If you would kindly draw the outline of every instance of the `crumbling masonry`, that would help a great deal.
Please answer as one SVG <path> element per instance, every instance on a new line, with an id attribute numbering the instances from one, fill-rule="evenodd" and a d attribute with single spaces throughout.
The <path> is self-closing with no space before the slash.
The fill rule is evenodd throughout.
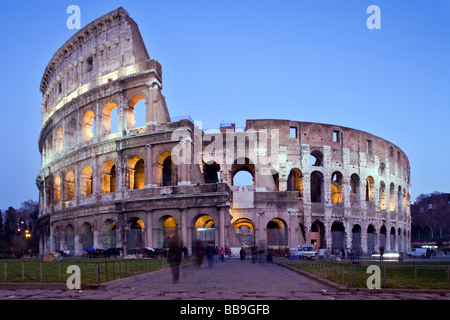
<path id="1" fill-rule="evenodd" d="M 150 59 L 136 23 L 122 7 L 92 22 L 71 37 L 55 54 L 45 70 L 40 88 L 43 95 L 42 110 L 42 130 L 38 139 L 43 166 L 36 180 L 40 195 L 39 223 L 42 229 L 40 254 L 68 249 L 74 257 L 84 255 L 86 246 L 101 249 L 122 248 L 124 253 L 136 252 L 144 247 L 163 248 L 166 234 L 177 233 L 187 248 L 191 251 L 196 241 L 231 248 L 233 253 L 243 246 L 257 245 L 272 248 L 293 248 L 299 244 L 308 243 L 319 249 L 340 250 L 349 246 L 366 254 L 383 247 L 388 251 L 404 251 L 410 246 L 410 181 L 409 162 L 405 154 L 394 144 L 365 132 L 340 126 L 284 120 L 247 120 L 245 130 L 238 130 L 232 125 L 223 125 L 214 133 L 205 133 L 191 119 L 171 120 L 162 92 L 162 70 L 158 61 Z M 236 187 L 235 175 L 242 172 L 250 174 L 254 184 Z M 137 127 L 135 117 L 138 104 L 144 102 L 146 124 Z"/>

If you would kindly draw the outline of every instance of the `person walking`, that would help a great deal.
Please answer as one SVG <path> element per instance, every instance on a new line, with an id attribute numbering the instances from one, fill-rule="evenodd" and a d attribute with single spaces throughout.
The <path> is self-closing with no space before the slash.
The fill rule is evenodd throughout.
<path id="1" fill-rule="evenodd" d="M 245 260 L 246 254 L 245 249 L 242 247 L 241 246 L 240 253 L 240 260 Z"/>
<path id="2" fill-rule="evenodd" d="M 224 260 L 225 254 L 225 249 L 222 247 L 221 246 L 220 253 L 220 258 L 222 262 L 226 261 Z"/>
<path id="3" fill-rule="evenodd" d="M 181 242 L 178 237 L 179 236 L 173 236 L 173 237 L 169 239 L 168 244 L 169 244 L 168 257 L 168 261 L 171 268 L 172 273 L 173 283 L 175 284 L 179 283 L 179 267 L 181 263 L 182 254 L 183 252 L 183 248 Z"/>

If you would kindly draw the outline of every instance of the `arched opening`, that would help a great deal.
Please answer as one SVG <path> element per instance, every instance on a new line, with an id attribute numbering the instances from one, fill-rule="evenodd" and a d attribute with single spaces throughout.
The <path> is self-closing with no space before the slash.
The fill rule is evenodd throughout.
<path id="1" fill-rule="evenodd" d="M 324 185 L 324 177 L 322 173 L 318 171 L 313 171 L 311 174 L 310 180 L 310 184 L 311 202 L 315 203 L 319 203 L 323 201 L 324 189 L 323 191 Z"/>
<path id="2" fill-rule="evenodd" d="M 146 101 L 145 97 L 141 94 L 135 94 L 129 99 L 128 104 L 127 129 L 129 129 L 146 126 Z"/>
<path id="3" fill-rule="evenodd" d="M 61 180 L 60 176 L 56 176 L 54 179 L 54 204 L 56 204 L 60 202 L 61 196 Z"/>
<path id="4" fill-rule="evenodd" d="M 337 204 L 342 203 L 343 196 L 342 189 L 343 180 L 343 176 L 341 172 L 336 171 L 332 173 L 331 184 L 331 201 L 333 204 Z"/>
<path id="5" fill-rule="evenodd" d="M 255 246 L 255 231 L 254 233 L 255 228 L 254 223 L 250 220 L 245 218 L 241 218 L 241 219 L 236 220 L 233 225 L 234 230 L 237 238 L 239 242 L 240 246 L 246 246 L 250 247 Z"/>
<path id="6" fill-rule="evenodd" d="M 94 137 L 95 133 L 95 119 L 94 121 L 95 116 L 94 112 L 91 110 L 87 110 L 89 111 L 86 111 L 83 118 L 82 131 L 82 136 L 84 141 L 88 141 L 92 139 Z"/>
<path id="7" fill-rule="evenodd" d="M 288 234 L 287 227 L 285 221 L 279 218 L 274 218 L 269 221 L 267 225 L 267 241 L 268 249 L 275 249 L 273 250 L 281 249 L 281 247 L 288 247 Z"/>
<path id="8" fill-rule="evenodd" d="M 380 240 L 379 238 L 380 242 L 380 246 L 379 248 L 387 249 L 386 248 L 386 227 L 383 225 L 380 229 Z"/>
<path id="9" fill-rule="evenodd" d="M 87 247 L 93 247 L 93 229 L 90 223 L 86 222 L 82 224 L 81 230 L 81 234 L 82 246 L 83 250 L 86 250 Z"/>
<path id="10" fill-rule="evenodd" d="M 216 183 L 221 182 L 220 173 L 220 165 L 215 162 L 210 162 L 212 163 L 205 163 L 203 166 L 203 172 L 204 182 L 207 183 Z"/>
<path id="11" fill-rule="evenodd" d="M 91 195 L 92 194 L 93 184 L 92 173 L 93 175 L 92 169 L 90 166 L 86 166 L 82 169 L 81 174 L 81 188 L 80 193 L 81 191 L 81 196 L 86 197 Z"/>
<path id="12" fill-rule="evenodd" d="M 193 240 L 193 248 L 196 243 L 201 243 L 204 247 L 211 246 L 215 246 L 215 223 L 214 219 L 210 216 L 205 214 L 206 215 L 199 215 L 194 221 L 194 227 L 193 229 L 194 233 L 192 238 Z"/>
<path id="13" fill-rule="evenodd" d="M 403 252 L 403 246 L 402 235 L 402 231 L 400 227 L 398 230 L 398 252 Z"/>
<path id="14" fill-rule="evenodd" d="M 360 177 L 356 174 L 352 174 L 350 178 L 350 196 L 351 202 L 356 202 L 360 201 Z"/>
<path id="15" fill-rule="evenodd" d="M 311 244 L 314 248 L 316 250 L 320 249 L 321 248 L 326 248 L 325 228 L 323 223 L 321 221 L 317 220 L 311 225 L 311 230 L 310 234 Z"/>
<path id="16" fill-rule="evenodd" d="M 366 186 L 365 197 L 365 201 L 374 201 L 375 195 L 375 184 L 374 180 L 372 176 L 368 176 L 366 180 Z"/>
<path id="17" fill-rule="evenodd" d="M 126 164 L 126 175 L 125 179 L 126 185 L 129 190 L 143 189 L 145 186 L 145 164 L 143 158 L 137 155 L 132 155 L 128 160 Z"/>
<path id="18" fill-rule="evenodd" d="M 68 249 L 72 255 L 73 254 L 75 249 L 75 234 L 73 226 L 69 224 L 69 225 L 66 226 L 65 233 L 65 239 L 67 251 Z"/>
<path id="19" fill-rule="evenodd" d="M 255 185 L 255 167 L 253 163 L 247 158 L 239 158 L 238 160 L 237 158 L 232 166 L 231 174 L 232 176 L 232 182 L 233 186 L 244 186 Z"/>
<path id="20" fill-rule="evenodd" d="M 396 206 L 395 189 L 394 183 L 391 183 L 390 186 L 390 212 L 394 212 L 396 210 Z"/>
<path id="21" fill-rule="evenodd" d="M 103 108 L 102 115 L 102 126 L 103 134 L 104 136 L 113 133 L 117 132 L 118 128 L 118 111 L 117 104 L 114 102 L 107 102 Z"/>
<path id="22" fill-rule="evenodd" d="M 157 182 L 159 186 L 174 186 L 178 184 L 178 166 L 176 165 L 177 161 L 175 155 L 168 151 L 164 151 L 159 155 L 157 159 L 156 170 L 156 176 Z"/>
<path id="23" fill-rule="evenodd" d="M 132 253 L 136 251 L 144 246 L 144 232 L 145 228 L 144 223 L 141 219 L 137 217 L 133 217 L 128 221 L 127 240 L 127 249 L 128 253 Z"/>
<path id="24" fill-rule="evenodd" d="M 56 154 L 60 154 L 62 152 L 63 148 L 63 130 L 61 126 L 57 128 L 56 135 Z"/>
<path id="25" fill-rule="evenodd" d="M 391 227 L 390 234 L 390 248 L 391 250 L 395 250 L 396 235 L 396 231 L 394 227 Z"/>
<path id="26" fill-rule="evenodd" d="M 104 221 L 102 229 L 102 241 L 103 249 L 106 250 L 112 248 L 116 248 L 116 225 L 114 221 L 110 219 L 108 219 Z"/>
<path id="27" fill-rule="evenodd" d="M 116 168 L 115 163 L 111 160 L 107 160 L 102 164 L 101 181 L 101 192 L 104 193 L 108 193 L 115 192 L 116 188 L 116 183 L 117 179 L 116 172 Z"/>
<path id="28" fill-rule="evenodd" d="M 403 194 L 401 186 L 398 187 L 397 197 L 398 209 L 398 213 L 401 213 L 403 209 Z"/>
<path id="29" fill-rule="evenodd" d="M 66 174 L 64 182 L 64 201 L 69 201 L 73 199 L 75 195 L 75 177 L 73 172 L 71 171 L 70 171 Z"/>
<path id="30" fill-rule="evenodd" d="M 345 233 L 345 229 L 343 223 L 337 221 L 332 224 L 331 228 L 332 244 L 332 251 L 334 251 L 341 252 L 345 245 L 344 243 Z"/>
<path id="31" fill-rule="evenodd" d="M 367 229 L 367 249 L 368 253 L 375 253 L 376 246 L 375 239 L 375 228 L 373 225 L 369 225 Z"/>
<path id="32" fill-rule="evenodd" d="M 78 134 L 77 129 L 77 124 L 76 120 L 72 118 L 68 122 L 66 126 L 65 133 L 64 142 L 65 148 L 70 148 L 76 145 L 77 143 Z"/>
<path id="33" fill-rule="evenodd" d="M 352 247 L 354 251 L 357 255 L 359 255 L 363 252 L 361 252 L 362 246 L 361 248 L 362 238 L 361 227 L 359 224 L 355 224 L 352 229 Z"/>
<path id="34" fill-rule="evenodd" d="M 302 173 L 299 169 L 295 168 L 290 171 L 287 182 L 287 191 L 297 191 L 299 192 L 299 196 L 302 197 L 303 195 L 303 175 Z"/>
<path id="35" fill-rule="evenodd" d="M 385 211 L 387 209 L 387 205 L 386 188 L 385 184 L 382 180 L 380 183 L 379 196 L 379 203 L 380 209 L 381 211 Z"/>
<path id="36" fill-rule="evenodd" d="M 178 223 L 177 219 L 172 216 L 168 215 L 165 215 L 158 220 L 158 248 L 167 248 L 172 238 L 178 237 Z"/>
<path id="37" fill-rule="evenodd" d="M 310 165 L 313 166 L 323 166 L 323 156 L 322 152 L 318 150 L 315 150 L 311 152 L 310 157 Z"/>

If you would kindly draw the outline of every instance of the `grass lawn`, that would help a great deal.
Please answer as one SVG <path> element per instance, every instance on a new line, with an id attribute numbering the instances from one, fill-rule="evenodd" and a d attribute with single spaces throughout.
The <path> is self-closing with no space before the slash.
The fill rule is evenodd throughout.
<path id="1" fill-rule="evenodd" d="M 411 261 L 405 262 L 390 262 L 364 261 L 353 264 L 348 261 L 337 262 L 293 260 L 278 261 L 279 262 L 320 276 L 331 281 L 348 286 L 350 283 L 352 287 L 363 288 L 367 288 L 367 280 L 373 273 L 367 273 L 367 269 L 369 265 L 376 265 L 380 267 L 380 276 L 381 288 L 423 289 L 449 289 L 448 277 L 448 273 L 450 266 L 450 262 L 415 262 Z"/>
<path id="2" fill-rule="evenodd" d="M 125 259 L 64 259 L 60 262 L 50 262 L 45 263 L 40 260 L 6 260 L 0 261 L 0 282 L 35 282 L 54 283 L 60 282 L 65 283 L 72 273 L 67 273 L 67 268 L 72 265 L 76 265 L 80 267 L 81 281 L 84 284 L 91 284 L 102 283 L 116 279 L 154 271 L 164 268 L 168 266 L 166 259 L 143 259 L 139 260 Z M 6 265 L 6 281 L 5 280 L 5 263 Z"/>

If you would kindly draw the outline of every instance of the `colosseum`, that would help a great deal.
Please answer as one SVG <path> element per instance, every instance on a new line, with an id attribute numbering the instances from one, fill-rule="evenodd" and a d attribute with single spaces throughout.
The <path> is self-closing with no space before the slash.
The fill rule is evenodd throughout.
<path id="1" fill-rule="evenodd" d="M 99 249 L 120 248 L 123 254 L 136 252 L 145 247 L 164 248 L 166 235 L 176 233 L 191 253 L 196 242 L 230 248 L 233 255 L 243 246 L 263 246 L 275 251 L 295 248 L 299 244 L 311 244 L 317 249 L 338 250 L 349 247 L 368 255 L 382 247 L 387 251 L 403 251 L 410 247 L 410 170 L 408 158 L 400 148 L 388 141 L 368 133 L 343 126 L 285 120 L 247 120 L 245 130 L 236 129 L 234 124 L 221 124 L 217 130 L 202 130 L 201 125 L 188 117 L 176 119 L 170 117 L 162 91 L 162 68 L 158 61 L 150 58 L 137 25 L 123 8 L 118 8 L 87 25 L 70 38 L 53 56 L 45 70 L 40 86 L 42 96 L 42 128 L 38 142 L 41 155 L 41 170 L 36 180 L 40 203 L 39 224 L 41 228 L 40 253 L 67 250 L 74 256 L 83 256 L 86 246 Z M 145 123 L 138 125 L 136 121 L 137 105 L 145 109 Z M 248 183 L 238 183 L 237 176 L 247 174 L 250 178 Z"/>

